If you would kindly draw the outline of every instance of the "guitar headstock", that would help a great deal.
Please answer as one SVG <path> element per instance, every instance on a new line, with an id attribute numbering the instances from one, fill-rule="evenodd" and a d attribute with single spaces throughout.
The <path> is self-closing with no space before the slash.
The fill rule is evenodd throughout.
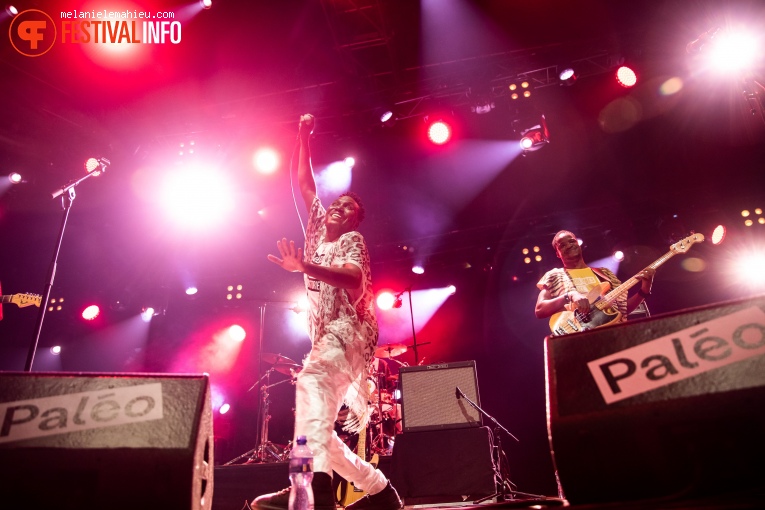
<path id="1" fill-rule="evenodd" d="M 688 251 L 693 244 L 704 241 L 704 235 L 699 233 L 695 233 L 675 243 L 670 246 L 670 250 L 676 253 L 684 253 Z"/>
<path id="2" fill-rule="evenodd" d="M 11 296 L 11 303 L 15 304 L 20 307 L 32 306 L 33 305 L 39 307 L 41 304 L 41 296 L 36 294 L 29 294 L 23 293 L 21 294 L 15 294 Z"/>

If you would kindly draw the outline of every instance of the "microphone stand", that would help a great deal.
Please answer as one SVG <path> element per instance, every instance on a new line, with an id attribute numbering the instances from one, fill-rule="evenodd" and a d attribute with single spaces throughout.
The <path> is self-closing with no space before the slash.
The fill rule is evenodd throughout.
<path id="1" fill-rule="evenodd" d="M 25 366 L 24 371 L 31 372 L 33 363 L 40 337 L 43 322 L 55 276 L 58 258 L 66 225 L 71 207 L 76 197 L 75 188 L 78 184 L 91 177 L 96 176 L 105 171 L 110 162 L 107 158 L 101 158 L 97 161 L 101 169 L 97 171 L 95 169 L 79 179 L 75 180 L 55 191 L 51 194 L 53 199 L 62 196 L 62 205 L 64 213 L 60 227 L 52 261 L 49 269 L 36 324 L 36 330 L 34 339 L 30 345 Z"/>
<path id="2" fill-rule="evenodd" d="M 465 400 L 474 408 L 494 424 L 494 431 L 492 435 L 492 443 L 496 440 L 496 444 L 492 444 L 493 455 L 495 457 L 496 483 L 497 491 L 493 494 L 482 498 L 472 503 L 479 504 L 492 498 L 496 497 L 498 501 L 505 501 L 505 488 L 510 492 L 510 499 L 514 499 L 515 494 L 523 495 L 535 499 L 552 499 L 544 496 L 528 494 L 520 492 L 514 489 L 515 485 L 510 480 L 505 478 L 504 473 L 509 469 L 503 469 L 506 459 L 502 450 L 501 439 L 499 431 L 503 431 L 517 442 L 520 440 L 512 434 L 495 419 L 464 394 L 460 388 L 456 386 L 455 391 L 457 400 L 461 398 Z"/>
<path id="3" fill-rule="evenodd" d="M 398 306 L 394 307 L 399 308 L 401 304 L 401 296 L 406 292 L 408 295 L 410 314 L 410 319 L 412 331 L 412 346 L 414 354 L 415 361 L 415 365 L 419 365 L 419 359 L 417 347 L 418 347 L 415 328 L 413 312 L 412 293 L 411 286 L 408 286 L 401 292 L 395 295 L 395 298 Z M 419 344 L 422 345 L 427 345 L 425 344 Z"/>

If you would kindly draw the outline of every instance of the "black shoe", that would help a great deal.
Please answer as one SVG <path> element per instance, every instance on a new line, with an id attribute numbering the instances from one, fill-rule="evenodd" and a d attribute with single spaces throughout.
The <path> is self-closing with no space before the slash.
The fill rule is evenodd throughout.
<path id="1" fill-rule="evenodd" d="M 389 481 L 385 488 L 379 493 L 372 495 L 368 494 L 355 502 L 347 506 L 345 510 L 398 510 L 403 508 L 403 504 L 395 488 L 394 489 Z"/>
<path id="2" fill-rule="evenodd" d="M 321 472 L 314 472 L 312 482 L 312 488 L 314 496 L 314 510 L 336 510 L 335 496 L 332 490 L 332 479 L 329 474 Z M 291 486 L 278 492 L 260 496 L 254 499 L 250 504 L 252 509 L 267 510 L 288 510 L 288 505 Z"/>

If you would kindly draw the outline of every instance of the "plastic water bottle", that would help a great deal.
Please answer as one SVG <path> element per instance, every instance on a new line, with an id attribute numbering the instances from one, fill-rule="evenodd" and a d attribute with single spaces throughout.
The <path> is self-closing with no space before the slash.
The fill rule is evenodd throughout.
<path id="1" fill-rule="evenodd" d="M 288 506 L 289 510 L 314 510 L 314 498 L 312 489 L 313 469 L 313 453 L 307 445 L 307 440 L 305 436 L 298 436 L 296 444 L 289 454 L 289 475 L 291 482 L 291 488 Z"/>

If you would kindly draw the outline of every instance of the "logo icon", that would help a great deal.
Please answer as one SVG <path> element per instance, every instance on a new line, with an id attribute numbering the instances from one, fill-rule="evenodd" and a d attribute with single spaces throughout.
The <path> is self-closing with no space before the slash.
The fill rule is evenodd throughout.
<path id="1" fill-rule="evenodd" d="M 52 18 L 44 12 L 36 9 L 30 9 L 21 12 L 15 17 L 11 23 L 9 31 L 9 35 L 11 43 L 16 50 L 23 55 L 31 57 L 37 57 L 46 53 L 53 47 L 57 36 L 55 24 Z"/>

